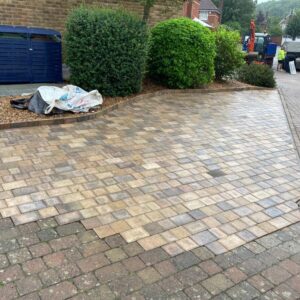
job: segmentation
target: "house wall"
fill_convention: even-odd
[[[208,20],[206,22],[210,25],[214,27],[218,27],[220,23],[220,15],[218,13],[214,12],[210,12],[208,16]]]
[[[67,16],[72,9],[84,3],[88,5],[93,5],[116,8],[123,7],[142,16],[143,12],[143,7],[135,0],[0,0],[0,25],[18,25],[56,29],[57,30],[63,32],[65,28],[65,23]],[[157,4],[152,8],[150,18],[150,24],[154,24],[159,21],[173,17],[182,16],[182,3],[174,1],[159,0]]]
[[[192,18],[190,19],[199,18],[200,4],[200,0],[193,0],[192,2],[188,1],[185,1],[183,8],[183,15]]]

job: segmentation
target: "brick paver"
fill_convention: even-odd
[[[22,225],[15,226],[12,222],[9,228],[1,224],[9,224],[9,219],[1,219],[0,224],[3,234],[0,240],[1,245],[16,239],[15,248],[19,253],[31,252],[32,246],[36,249],[44,249],[47,244],[49,249],[36,258],[25,255],[23,261],[9,262],[10,252],[8,247],[2,254],[2,260],[6,262],[0,270],[0,299],[127,299],[299,299],[300,295],[299,283],[300,279],[300,223],[295,224],[257,240],[217,256],[205,246],[201,246],[174,256],[169,254],[161,248],[145,251],[136,242],[128,243],[122,242],[122,237],[118,234],[101,240],[93,230],[86,230],[82,228],[80,222],[70,223],[66,229],[52,218],[30,224],[31,228],[37,236],[50,224],[52,230],[57,233],[46,242],[38,237],[31,246],[20,243],[23,231],[29,230]],[[64,237],[72,237],[67,247],[62,250],[51,246]],[[275,258],[270,254],[279,250],[284,251],[289,248],[288,255]],[[12,236],[6,235],[12,228],[16,229],[17,234]],[[115,252],[118,261],[110,260]],[[94,249],[89,251],[85,249]]]
[[[85,123],[27,129],[0,131],[0,299],[242,299],[299,299],[300,261],[300,215],[296,202],[299,198],[300,174],[289,131],[277,91],[243,92],[200,95],[189,94],[151,98],[128,106],[97,120]]]
[[[4,130],[0,132],[0,212],[3,218],[11,217],[15,226],[53,217],[61,225],[67,225],[58,233],[62,236],[49,245],[54,250],[63,250],[74,242],[75,236],[70,234],[70,223],[81,221],[73,233],[85,229],[93,229],[101,239],[120,234],[125,243],[136,242],[146,251],[161,247],[170,255],[176,255],[204,245],[217,255],[229,251],[257,238],[285,227],[299,220],[300,214],[296,202],[299,197],[300,174],[287,124],[278,93],[273,90],[198,95],[189,94],[155,97],[129,105],[96,120],[84,123],[26,129]],[[22,261],[28,255],[38,255],[34,249],[27,253],[14,252],[13,245],[8,245],[12,252],[8,259],[12,262]],[[38,235],[45,243],[58,235],[51,228],[46,228]],[[109,262],[116,262],[126,257],[125,253],[116,251],[108,253]],[[93,267],[93,261],[86,259],[83,263]],[[27,232],[30,240],[37,237],[33,233]]]

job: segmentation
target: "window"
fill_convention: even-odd
[[[208,12],[203,12],[205,11],[201,12],[200,13],[200,20],[205,20],[203,21],[208,20]]]

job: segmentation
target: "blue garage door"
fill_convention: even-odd
[[[0,26],[0,83],[23,83],[62,82],[62,60],[61,37],[60,33],[52,30],[22,27]]]

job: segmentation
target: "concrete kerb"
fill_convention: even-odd
[[[281,89],[282,88],[278,88],[278,92],[280,96],[281,101],[287,120],[292,136],[293,141],[297,156],[297,157],[300,162],[300,137],[294,125],[292,117],[289,111],[285,97]]]
[[[91,120],[104,115],[119,108],[130,103],[142,100],[146,97],[150,98],[159,96],[177,94],[185,94],[183,93],[192,94],[206,94],[210,93],[231,92],[247,91],[256,90],[273,90],[266,88],[256,87],[251,87],[228,88],[214,89],[191,89],[177,90],[169,89],[161,90],[156,92],[148,93],[136,96],[128,99],[121,102],[105,108],[97,112],[93,113],[86,114],[68,117],[51,119],[42,119],[25,121],[9,123],[4,123],[0,124],[0,130],[18,128],[30,127],[48,125],[53,125],[66,124]]]

